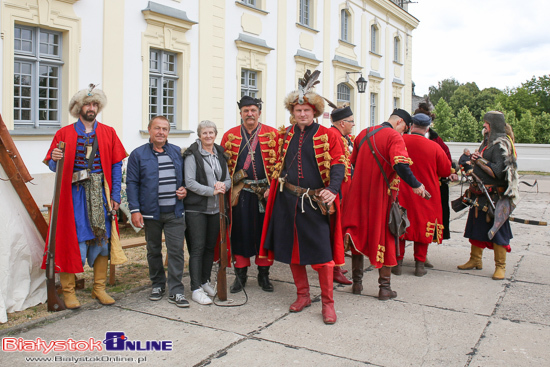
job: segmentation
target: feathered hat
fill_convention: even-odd
[[[69,111],[71,115],[75,118],[79,118],[80,112],[83,105],[93,102],[96,102],[98,105],[98,115],[107,104],[107,99],[105,94],[102,90],[95,88],[97,86],[93,84],[89,84],[88,88],[80,90],[73,96],[69,104]]]
[[[299,79],[299,83],[298,90],[291,91],[284,100],[285,107],[292,115],[295,104],[309,104],[314,110],[314,117],[316,118],[322,115],[324,111],[324,106],[325,106],[323,97],[316,93],[313,87],[319,83],[318,78],[321,72],[316,69],[313,73],[308,69],[304,75],[304,77]]]

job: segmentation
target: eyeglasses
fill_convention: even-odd
[[[342,120],[342,121],[352,124],[354,124],[354,120]]]

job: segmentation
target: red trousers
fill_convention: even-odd
[[[417,242],[414,242],[414,257],[416,261],[425,262],[426,260],[428,250],[428,246],[429,244]],[[405,240],[401,239],[399,241],[400,252],[400,256],[396,259],[401,261],[404,257],[405,251]]]
[[[235,266],[236,268],[240,268],[249,267],[251,264],[250,258],[245,257],[240,255],[234,255],[235,261]],[[270,262],[267,258],[260,258],[259,256],[255,256],[255,264],[258,266],[270,266],[274,263]]]

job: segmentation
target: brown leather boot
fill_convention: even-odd
[[[311,300],[309,290],[309,285],[305,265],[290,264],[290,266],[293,276],[295,284],[297,288],[297,298],[295,302],[289,307],[289,312],[298,312],[302,311],[305,307],[309,307],[311,304]]]
[[[323,320],[325,324],[333,324],[336,322],[337,318],[334,307],[333,290],[333,269],[331,269],[331,266],[324,266],[318,270],[319,282],[321,289],[322,310]]]
[[[430,268],[430,269],[434,267],[428,259],[427,257],[424,263],[424,267],[426,268]]]
[[[378,278],[379,286],[379,292],[378,299],[384,301],[393,298],[397,297],[397,293],[391,289],[390,285],[391,275],[391,268],[384,266],[379,269],[379,280]]]
[[[60,280],[61,286],[63,293],[65,306],[69,309],[77,309],[81,307],[80,303],[76,297],[75,290],[75,274],[71,273],[59,273]]]
[[[495,267],[495,271],[492,278],[494,280],[502,280],[505,278],[506,264],[506,249],[502,246],[494,244],[493,247],[494,251]]]
[[[98,299],[101,304],[106,305],[110,305],[115,303],[115,300],[107,294],[105,290],[106,288],[107,273],[108,261],[108,256],[97,256],[94,262],[94,281],[92,293],[92,298]]]
[[[364,271],[364,255],[358,255],[352,254],[352,281],[353,279],[352,292],[354,294],[361,294],[363,287],[362,282]]]
[[[391,273],[395,275],[400,276],[402,273],[402,266],[403,260],[401,259],[402,260],[397,260],[397,266],[391,268]]]
[[[483,248],[478,247],[473,245],[471,245],[471,250],[470,259],[465,264],[457,266],[458,269],[463,270],[477,269],[480,270],[482,269],[482,258]]]
[[[347,285],[351,285],[352,283],[353,282],[343,275],[342,268],[338,266],[334,266],[333,275],[333,281],[340,284]]]
[[[420,277],[421,277],[427,274],[427,270],[425,268],[425,263],[417,260],[415,262],[415,276]]]

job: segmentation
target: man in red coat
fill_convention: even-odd
[[[426,200],[414,194],[410,186],[404,185],[401,189],[399,199],[400,203],[407,211],[410,224],[405,234],[400,240],[400,252],[397,258],[398,265],[391,270],[393,274],[400,275],[405,249],[405,240],[414,241],[415,276],[424,276],[427,272],[424,266],[426,259],[429,243],[434,242],[440,244],[443,239],[444,227],[441,197],[439,193],[440,187],[439,177],[448,177],[451,173],[451,164],[444,150],[435,142],[425,137],[431,123],[431,119],[427,114],[419,113],[412,117],[412,123],[410,134],[402,136],[410,158],[415,163],[411,167],[413,174],[424,183],[426,189],[431,195],[430,200]]]
[[[340,193],[340,205],[343,209],[343,202],[351,185],[353,171],[353,167],[350,162],[350,157],[353,151],[353,142],[354,138],[351,133],[355,124],[353,113],[349,105],[347,104],[341,107],[334,108],[331,114],[332,127],[329,130],[334,133],[341,143],[344,154],[345,175],[341,185]],[[334,266],[334,282],[346,285],[353,284],[349,279],[345,277],[344,272],[340,266]]]
[[[355,167],[354,177],[344,205],[343,231],[352,248],[352,277],[353,281],[352,292],[359,295],[362,291],[363,263],[363,255],[368,256],[372,265],[379,269],[379,300],[387,300],[398,296],[390,287],[391,267],[397,266],[396,251],[397,240],[389,231],[388,220],[390,207],[399,188],[400,177],[412,188],[415,194],[423,196],[425,192],[424,185],[416,179],[409,166],[412,162],[409,157],[401,134],[408,128],[412,121],[410,114],[401,109],[395,109],[387,122],[363,130],[355,140],[355,147],[350,161]],[[369,149],[368,138],[373,148]],[[380,169],[374,154],[380,163]]]
[[[255,256],[255,263],[258,268],[258,284],[264,291],[271,292],[275,289],[269,279],[269,272],[272,261],[258,256],[265,213],[265,200],[269,194],[269,186],[276,162],[277,130],[260,122],[262,100],[247,96],[243,96],[238,104],[240,111],[242,123],[226,132],[222,138],[221,145],[229,156],[228,166],[232,181],[232,196],[231,249],[235,259],[235,279],[230,288],[231,293],[238,293],[244,288],[247,281],[247,269],[251,265],[250,258]]]
[[[56,272],[60,272],[60,279],[66,307],[72,309],[79,308],[80,304],[75,294],[75,273],[83,272],[83,267],[86,261],[94,270],[94,280],[92,297],[107,305],[116,302],[105,291],[108,261],[110,248],[109,239],[111,235],[111,220],[106,208],[109,199],[113,209],[117,211],[120,201],[122,159],[128,156],[114,129],[98,122],[96,118],[108,101],[104,93],[90,84],[90,88],[81,90],[74,95],[69,104],[69,110],[72,116],[79,119],[75,123],[62,128],[56,133],[44,162],[52,171],[56,171],[58,161],[63,157],[63,152],[56,147],[60,141],[65,142],[64,163],[57,223],[62,224],[63,231],[56,231],[56,254],[55,258]],[[89,178],[85,180],[73,179],[73,173],[87,171]],[[45,269],[45,257],[41,268]],[[105,192],[107,186],[110,194]]]
[[[279,137],[280,153],[271,187],[262,237],[262,246],[260,256],[265,256],[290,265],[297,291],[297,300],[288,308],[292,312],[298,312],[311,305],[306,265],[310,265],[318,272],[321,291],[323,321],[327,324],[334,324],[336,320],[333,295],[333,267],[343,265],[344,261],[343,243],[341,229],[338,191],[344,175],[343,152],[338,138],[322,125],[315,123],[314,119],[322,115],[324,110],[324,99],[307,86],[313,85],[313,80],[305,78],[309,75],[309,69],[299,90],[291,92],[285,99],[285,106],[294,117],[296,124],[280,131]],[[319,76],[317,70],[312,76]],[[324,213],[332,211],[330,216]]]

